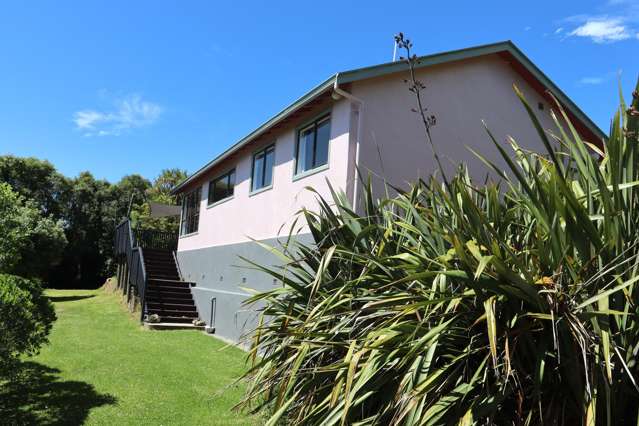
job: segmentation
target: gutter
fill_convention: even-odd
[[[171,195],[177,194],[212,168],[257,138],[263,133],[300,108],[306,103],[332,88],[333,93],[346,98],[359,106],[359,116],[356,159],[356,164],[359,165],[359,145],[361,141],[361,134],[359,130],[361,125],[362,101],[349,93],[339,88],[339,85],[407,70],[407,65],[402,62],[391,62],[347,71],[333,75],[298,99],[219,155],[172,189]],[[566,95],[529,59],[510,41],[496,43],[439,53],[420,57],[416,68],[420,68],[472,58],[490,54],[508,53],[528,72],[547,89],[554,93],[560,102],[591,132],[600,139],[607,140],[607,135]]]
[[[363,117],[364,108],[363,110],[364,102],[350,93],[345,91],[339,87],[339,79],[340,75],[338,71],[335,76],[333,87],[333,92],[349,100],[353,106],[356,106],[356,110],[358,115],[357,134],[355,153],[355,169],[353,183],[353,191],[352,206],[354,211],[357,211],[356,201],[357,203],[357,193],[359,182],[359,170],[358,170],[360,159],[359,160]]]
[[[308,102],[309,102],[332,88],[336,75],[333,75],[302,96],[271,118],[216,157],[203,166],[171,190],[170,194],[175,195],[181,192],[185,187],[206,173],[212,168],[260,136],[269,129],[284,119],[289,115],[301,108]]]

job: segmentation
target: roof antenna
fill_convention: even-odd
[[[397,41],[394,40],[393,57],[392,62],[394,62],[396,61],[397,51]]]

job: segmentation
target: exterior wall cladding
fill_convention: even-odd
[[[319,108],[270,138],[260,140],[214,169],[196,184],[203,186],[198,233],[180,238],[178,250],[178,259],[184,279],[198,283],[193,292],[200,317],[210,325],[212,304],[215,303],[214,324],[217,336],[236,342],[242,334],[256,326],[255,308],[241,305],[248,294],[243,288],[266,290],[276,285],[271,277],[245,267],[242,256],[264,265],[278,264],[276,257],[251,240],[260,240],[272,245],[288,234],[294,216],[301,207],[315,208],[315,195],[304,188],[311,186],[324,197],[331,198],[327,182],[353,196],[359,113],[362,120],[358,167],[363,174],[372,173],[376,193],[383,191],[384,181],[400,187],[436,172],[420,119],[412,110],[416,101],[405,85],[403,72],[351,83],[350,92],[364,102],[361,113],[345,98]],[[483,126],[483,120],[501,144],[511,134],[523,148],[542,151],[544,147],[512,87],[513,83],[519,87],[535,110],[546,129],[556,129],[549,114],[550,108],[541,95],[531,88],[509,64],[495,54],[482,57],[419,69],[417,77],[427,85],[424,95],[426,105],[438,121],[431,134],[440,154],[451,170],[462,161],[468,163],[475,178],[484,179],[488,170],[466,147],[470,148],[503,165]],[[294,177],[296,131],[312,118],[330,111],[331,129],[328,167],[304,177]],[[250,195],[251,156],[255,151],[275,142],[275,161],[272,189]],[[233,168],[237,171],[233,198],[207,208],[208,181]],[[306,242],[310,242],[308,231],[302,227],[295,232]]]

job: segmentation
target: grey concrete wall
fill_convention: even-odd
[[[239,342],[241,337],[253,330],[257,326],[259,305],[247,306],[242,304],[250,295],[244,288],[260,291],[266,291],[278,285],[273,278],[263,272],[253,269],[239,257],[243,257],[265,266],[274,266],[283,264],[279,258],[254,242],[246,242],[177,252],[177,259],[184,280],[196,283],[196,287],[191,288],[200,318],[206,322],[208,326],[215,326],[215,335],[233,342]],[[306,244],[313,242],[309,233],[295,237]],[[279,247],[278,239],[269,239],[261,242],[271,246]],[[212,310],[214,314],[211,322]]]

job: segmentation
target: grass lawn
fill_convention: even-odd
[[[150,331],[143,329],[118,301],[119,297],[100,290],[52,290],[47,292],[54,302],[58,318],[50,337],[50,345],[44,347],[39,355],[25,360],[25,371],[21,380],[15,384],[0,383],[0,424],[175,425],[204,425],[249,424],[260,423],[255,419],[231,411],[231,407],[241,398],[243,388],[232,384],[245,368],[245,355],[242,351],[196,331]]]

